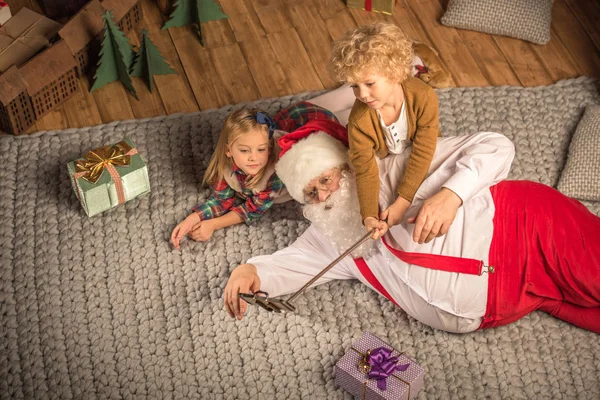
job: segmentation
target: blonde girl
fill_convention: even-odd
[[[176,226],[171,235],[171,241],[175,248],[180,249],[180,240],[187,235],[194,240],[201,241],[209,240],[214,231],[243,222],[250,223],[258,219],[273,205],[275,201],[284,191],[284,186],[274,171],[275,156],[272,148],[273,121],[264,113],[255,109],[241,109],[230,114],[225,122],[216,147],[204,176],[203,183],[214,188],[212,194],[204,203],[198,204],[188,216]]]

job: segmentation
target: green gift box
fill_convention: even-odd
[[[392,15],[397,0],[347,0],[346,3],[348,7],[355,8],[359,8],[368,11],[380,12],[385,14]]]
[[[69,162],[67,166],[73,189],[88,216],[90,217],[119,205],[149,192],[150,188],[147,166],[131,141],[125,137],[121,142],[111,145],[98,148],[87,152],[82,158]]]

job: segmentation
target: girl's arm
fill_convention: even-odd
[[[203,221],[188,233],[193,240],[200,241],[205,241],[209,240],[213,233],[217,230],[244,222],[243,219],[235,212],[231,211],[223,215],[212,219]]]

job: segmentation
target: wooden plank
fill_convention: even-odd
[[[182,65],[197,103],[200,109],[207,109],[216,107],[220,104],[227,104],[228,100],[227,89],[223,88],[208,49],[203,48],[200,44],[191,27],[182,27],[178,28],[168,28]]]
[[[199,107],[193,93],[168,30],[161,30],[164,21],[163,16],[153,0],[143,0],[142,4],[144,19],[144,24],[149,33],[150,37],[165,59],[176,71],[178,75],[169,75],[155,76],[154,80],[156,89],[160,95],[165,110],[167,114],[171,114],[179,112],[191,112],[198,111]]]
[[[407,3],[407,0],[399,0],[395,7],[394,12],[391,18],[394,23],[401,28],[401,29],[410,39],[424,43],[433,48],[438,50],[429,38],[423,27],[416,19]]]
[[[332,39],[326,27],[326,23],[320,18],[318,14],[313,14],[312,18],[303,17],[311,14],[315,7],[309,3],[299,3],[287,6],[295,24],[298,35],[322,83],[325,88],[333,88],[339,86],[333,80],[328,72],[327,67],[330,58],[332,45]]]
[[[328,20],[334,18],[338,16],[338,14],[346,12],[347,8],[344,0],[312,0],[312,7],[318,9],[319,14],[323,20]]]
[[[267,35],[278,61],[281,65],[293,94],[305,91],[320,90],[324,88],[295,29],[289,28],[283,31]]]
[[[284,0],[249,0],[249,1],[252,5],[253,8],[257,11],[267,8],[276,7],[282,6]]]
[[[255,7],[257,15],[266,33],[282,32],[294,25],[287,6],[277,2],[264,7]],[[307,18],[310,16],[304,16]]]
[[[516,86],[521,85],[520,81],[511,67],[510,63],[507,59],[491,36],[483,33],[466,30],[457,30],[463,42],[489,84],[493,86],[510,85]]]
[[[202,33],[206,49],[207,48],[218,48],[236,43],[236,38],[227,18],[215,21],[210,21],[202,24]]]
[[[105,123],[117,120],[125,120],[134,119],[134,114],[128,98],[127,91],[120,81],[116,81],[107,84],[107,85],[92,92],[94,98],[103,122]]]
[[[325,25],[330,35],[334,41],[341,39],[345,34],[348,31],[356,28],[357,26],[356,22],[348,10],[343,10],[335,16],[327,19]]]
[[[264,37],[266,33],[254,9],[250,0],[221,0],[221,4],[224,12],[229,17],[228,20],[232,30],[238,43],[242,42],[249,39],[255,39],[260,37]]]
[[[554,31],[551,30],[551,40],[545,45],[531,45],[532,49],[538,57],[541,63],[548,72],[553,82],[563,79],[572,78],[576,77],[580,75],[578,68],[568,51],[564,47],[556,35]]]
[[[487,86],[488,82],[481,72],[470,53],[463,42],[456,29],[444,26],[439,21],[443,13],[442,8],[438,0],[423,0],[415,4],[408,4],[410,12],[421,25],[423,29],[431,39],[439,53],[440,57],[445,64],[455,83],[459,86]]]
[[[49,112],[36,121],[35,125],[36,127],[36,131],[42,131],[61,130],[70,127],[69,121],[64,109],[62,106],[59,106]]]
[[[376,22],[381,21],[385,21],[389,22],[389,16],[384,14],[375,12],[367,11],[361,9],[348,7],[348,11],[352,16],[355,21],[357,26],[366,25]]]
[[[566,3],[571,11],[580,23],[594,44],[595,44],[596,50],[600,50],[600,2],[597,0],[567,0]]]
[[[31,6],[30,0],[10,0],[9,3],[9,8],[13,16],[24,7],[30,8]]]
[[[260,93],[258,89],[238,44],[210,49],[210,54],[219,77],[219,81],[221,84],[221,90],[225,90],[227,94],[227,101],[219,104],[216,106],[223,106],[229,104],[235,104],[241,102],[255,100],[260,98]]]
[[[27,5],[25,6],[29,8],[32,10],[40,14],[45,15],[44,12],[44,11],[40,3],[36,0],[30,0],[26,3]],[[12,11],[12,2],[11,0],[9,8],[10,6]],[[11,14],[13,14],[14,15],[15,14],[11,12]]]
[[[552,28],[579,68],[578,71],[583,75],[600,78],[600,55],[598,51],[582,26],[563,0],[555,0],[552,12]]]
[[[102,123],[102,119],[94,98],[89,92],[89,87],[87,79],[79,79],[78,81],[80,90],[65,102],[63,106],[69,122],[69,127],[73,128],[77,127],[94,126]]]
[[[493,38],[497,45],[508,60],[511,60],[511,65],[522,86],[529,87],[534,86],[552,84],[553,80],[550,74],[543,65],[537,54],[533,51],[532,44],[522,40],[504,36],[494,35]]]
[[[265,62],[265,60],[276,60],[277,58],[269,41],[266,37],[259,37],[257,38],[250,38],[239,43],[241,50],[260,93],[262,98],[278,97],[290,94],[293,92],[287,81],[286,76],[281,66],[278,62]]]

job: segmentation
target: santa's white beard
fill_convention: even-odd
[[[304,216],[329,240],[332,245],[342,253],[354,244],[367,233],[366,229],[362,223],[356,187],[356,180],[352,173],[344,171],[340,183],[340,187],[337,191],[333,192],[325,202],[313,204],[308,204],[303,207]],[[351,253],[354,258],[369,256],[375,249],[375,241],[369,240]]]

